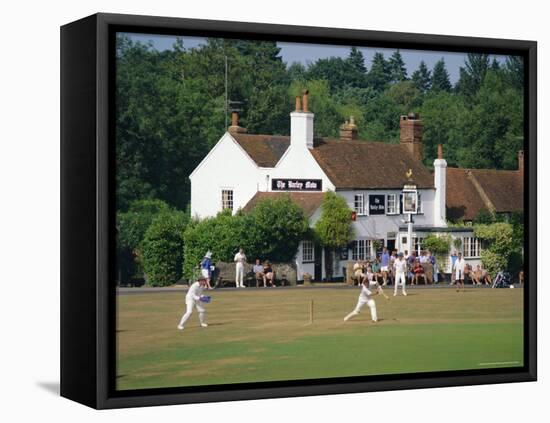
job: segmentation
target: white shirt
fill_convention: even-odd
[[[234,260],[238,264],[244,264],[245,261],[246,263],[246,257],[244,253],[240,253],[240,252],[235,255]]]
[[[457,259],[454,266],[456,271],[458,272],[458,271],[462,272],[462,274],[464,273],[465,263],[464,259],[462,257],[461,259],[457,258]]]
[[[369,300],[372,293],[365,285],[362,285],[362,288],[359,297],[360,300],[365,301]]]
[[[396,273],[405,273],[407,269],[407,264],[406,260],[402,259],[397,259],[395,262],[395,267]]]
[[[204,287],[197,281],[192,284],[188,291],[186,295],[186,300],[193,300],[197,301],[200,300],[200,297],[204,289]]]
[[[423,255],[419,257],[421,258],[419,259],[420,263],[427,263],[429,260],[428,256]]]

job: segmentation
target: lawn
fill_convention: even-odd
[[[343,322],[343,317],[354,308],[359,292],[357,288],[340,287],[317,289],[310,288],[221,290],[212,291],[213,302],[207,305],[208,328],[199,328],[197,312],[193,314],[183,331],[177,331],[176,326],[185,308],[184,292],[171,292],[118,295],[117,344],[117,389],[132,389],[349,376],[521,366],[523,362],[523,290],[468,288],[463,294],[451,289],[410,289],[407,297],[391,297],[390,302],[379,296],[375,297],[380,322],[371,323],[368,307],[354,320]],[[309,325],[309,309],[311,299],[314,304],[314,323]]]

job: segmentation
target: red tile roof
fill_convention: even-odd
[[[292,192],[257,192],[255,196],[247,203],[243,209],[243,211],[247,212],[253,209],[259,201],[266,199],[275,199],[282,198],[285,196],[289,196],[291,200],[304,210],[304,212],[307,217],[311,217],[319,207],[320,207],[324,197],[324,193]]]
[[[492,207],[496,213],[507,213],[523,210],[523,173],[519,171],[483,169],[472,169],[454,168],[448,167],[447,172],[446,199],[447,218],[454,220],[473,220],[482,208],[488,210]]]
[[[319,138],[314,140],[314,148],[310,151],[323,170],[338,189],[401,189],[406,180],[405,174],[410,168],[413,172],[413,179],[419,188],[433,188],[433,177],[420,161],[415,160],[405,145],[357,140],[343,140]],[[286,136],[257,135],[249,134],[231,134],[251,158],[261,167],[274,167],[280,159],[290,144],[290,138]]]

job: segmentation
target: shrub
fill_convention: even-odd
[[[332,191],[328,191],[326,194],[321,206],[321,216],[315,225],[315,232],[321,244],[329,248],[345,247],[353,238],[353,231],[351,217],[352,210],[348,206],[344,199]]]
[[[166,211],[159,214],[153,221],[147,230],[141,245],[142,249],[142,257],[144,270],[146,277],[146,283],[151,286],[165,286],[170,285],[178,281],[182,277],[183,247],[183,236],[188,219],[187,215],[180,211]]]
[[[262,200],[256,205],[248,217],[247,237],[248,241],[245,246],[249,254],[255,257],[266,257],[273,261],[284,262],[293,260],[301,240],[305,238],[309,230],[309,222],[302,209],[287,196],[281,198]]]
[[[449,235],[438,236],[430,234],[424,240],[422,244],[423,248],[428,250],[432,252],[436,258],[438,263],[445,263],[448,254],[450,249],[451,244],[451,240]]]
[[[246,215],[239,213],[233,216],[230,210],[225,210],[214,217],[201,220],[194,220],[189,223],[184,233],[184,252],[183,273],[188,278],[194,278],[197,266],[208,250],[212,251],[212,259],[214,262],[219,261],[232,261],[235,254],[241,246],[246,249],[248,240],[247,229],[248,220]]]
[[[506,269],[514,271],[518,261],[517,255],[520,254],[520,248],[514,240],[514,229],[511,223],[497,222],[499,223],[476,225],[474,228],[475,236],[483,240],[484,246],[481,256],[483,265],[491,272],[495,272]]]

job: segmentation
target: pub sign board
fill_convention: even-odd
[[[368,204],[369,215],[384,215],[385,213],[385,195],[377,194],[375,195],[369,195],[369,199]]]
[[[272,191],[322,191],[322,179],[272,179],[271,187]]]

